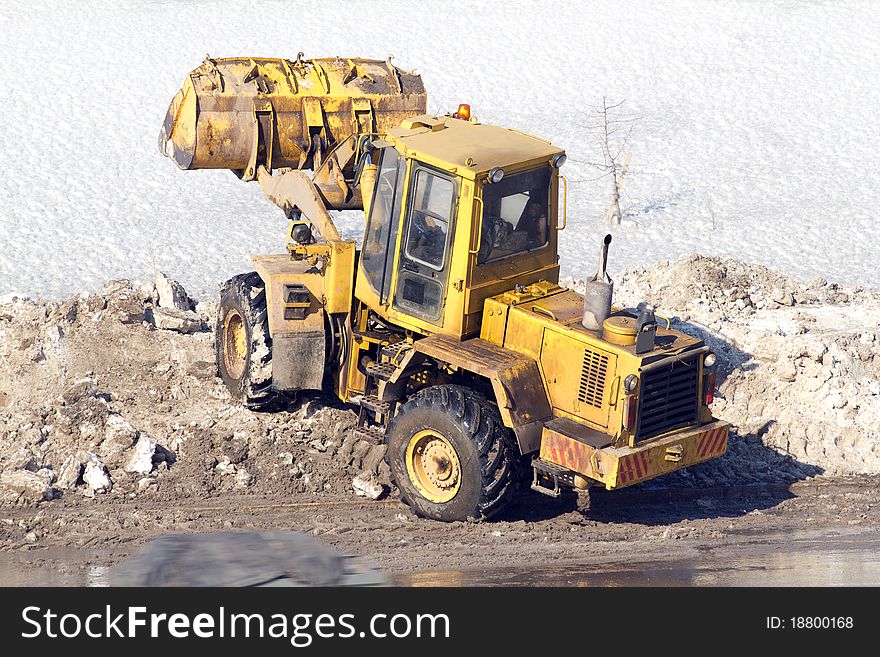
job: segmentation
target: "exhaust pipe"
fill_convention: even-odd
[[[613,282],[606,271],[609,246],[613,237],[608,233],[603,240],[597,273],[587,282],[584,294],[584,307],[582,325],[589,330],[602,332],[603,322],[610,316],[613,291]]]

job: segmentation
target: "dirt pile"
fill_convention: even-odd
[[[627,272],[615,284],[615,305],[632,307],[646,300],[672,320],[672,326],[706,341],[718,355],[719,385],[713,412],[736,425],[736,435],[728,457],[691,471],[715,480],[735,475],[740,479],[795,476],[799,477],[820,472],[828,475],[880,473],[880,295],[863,288],[846,288],[819,278],[801,283],[759,265],[747,264],[732,258],[691,256]],[[776,457],[789,455],[795,462]]]
[[[67,496],[87,496],[101,501],[151,495],[169,501],[236,490],[286,500],[293,496],[321,494],[354,497],[353,478],[373,483],[371,490],[389,491],[383,449],[350,437],[357,415],[329,399],[303,395],[285,411],[272,414],[252,413],[233,402],[215,375],[212,332],[214,305],[209,302],[193,303],[178,284],[161,277],[137,287],[124,280],[109,283],[102,294],[75,297],[59,303],[10,298],[0,304],[0,503],[31,504]]]

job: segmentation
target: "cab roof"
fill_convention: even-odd
[[[496,167],[510,167],[542,160],[550,161],[552,156],[565,150],[536,137],[511,129],[444,116],[421,115],[406,120],[400,126],[390,130],[386,138],[399,150],[406,155],[471,179]]]

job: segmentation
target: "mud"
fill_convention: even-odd
[[[190,500],[168,505],[140,499],[112,505],[82,498],[75,504],[46,505],[36,513],[27,508],[5,509],[0,514],[4,549],[0,553],[0,576],[5,584],[105,585],[109,570],[151,538],[169,532],[282,529],[309,532],[340,551],[370,557],[401,585],[457,585],[710,584],[756,584],[761,572],[769,572],[767,584],[877,584],[877,558],[868,558],[878,545],[880,522],[874,476],[843,479],[819,479],[790,487],[653,491],[642,488],[616,492],[594,491],[588,509],[579,508],[577,498],[554,500],[529,492],[521,493],[503,517],[494,522],[441,524],[415,517],[406,506],[395,500],[357,502],[349,499],[325,499],[319,502],[286,503],[226,493],[205,501]],[[25,534],[51,527],[37,543],[27,543]]]

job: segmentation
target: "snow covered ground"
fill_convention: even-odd
[[[818,276],[880,288],[878,257],[880,190],[880,84],[880,4],[873,2],[455,2],[180,1],[4,2],[0,8],[0,90],[0,294],[11,291],[54,297],[98,288],[111,277],[147,278],[157,268],[177,277],[196,294],[213,294],[217,282],[249,267],[249,254],[281,250],[285,221],[254,184],[244,185],[227,171],[182,172],[157,152],[157,134],[167,105],[186,76],[206,55],[309,56],[345,55],[383,58],[393,53],[397,65],[418,70],[427,84],[430,111],[444,112],[469,101],[477,117],[542,135],[568,148],[569,222],[561,244],[563,275],[576,277],[591,273],[604,224],[609,189],[583,161],[597,159],[598,151],[586,126],[590,109],[603,99],[626,100],[630,112],[644,115],[633,136],[633,173],[626,182],[628,212],[612,243],[611,268],[616,271],[695,251],[759,262],[799,278]],[[346,216],[342,232],[357,236],[361,222]]]

